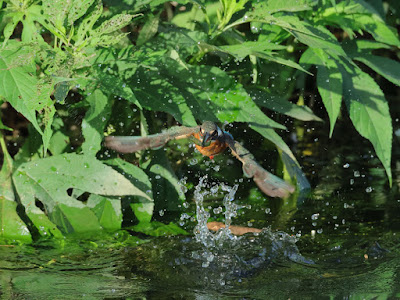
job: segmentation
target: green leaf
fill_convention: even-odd
[[[0,50],[0,97],[4,97],[14,108],[16,110],[29,120],[38,132],[43,133],[37,121],[35,111],[41,108],[39,104],[36,101],[35,97],[37,94],[36,88],[37,80],[35,76],[36,68],[34,61],[33,49],[27,47],[20,47],[19,43],[12,43],[7,48]]]
[[[76,45],[79,46],[83,43],[88,34],[92,29],[97,20],[99,19],[103,11],[103,5],[101,0],[97,0],[96,2],[97,2],[90,14],[87,15],[82,21],[79,26],[75,37],[74,38]]]
[[[225,122],[250,122],[271,128],[276,128],[285,129],[285,127],[269,118],[261,111],[244,89],[241,84],[236,83],[234,79],[218,68],[207,66],[193,66],[187,65],[186,68],[179,63],[173,60],[162,60],[156,65],[158,69],[152,70],[141,68],[140,67],[134,78],[133,82],[142,82],[135,92],[142,105],[148,109],[167,112],[173,115],[177,120],[185,125],[192,126],[197,125],[194,116],[201,121],[207,120]]]
[[[145,168],[152,180],[152,187],[155,203],[154,211],[165,210],[169,212],[174,211],[180,211],[179,207],[185,199],[185,196],[181,189],[181,187],[169,160],[168,160],[163,149],[153,151],[154,155],[152,159],[145,162],[141,167]]]
[[[17,213],[17,204],[15,201],[15,196],[13,190],[11,178],[13,163],[12,159],[7,150],[3,137],[0,132],[0,143],[3,155],[3,164],[0,173],[0,243],[9,243],[15,240],[19,240],[28,243],[32,241],[31,235],[25,223],[21,219]]]
[[[357,16],[357,21],[364,25],[365,30],[371,34],[374,38],[377,41],[389,44],[389,45],[400,46],[400,41],[397,34],[396,30],[389,27],[384,23],[372,16],[364,15],[360,15],[362,16]]]
[[[257,10],[264,10],[271,14],[278,12],[286,11],[291,12],[295,12],[309,10],[316,4],[316,1],[304,0],[289,0],[285,1],[277,0],[269,0],[265,3],[257,3],[254,5],[254,9]]]
[[[72,26],[74,23],[76,21],[84,15],[92,4],[93,4],[95,0],[74,0],[76,1],[72,1],[72,3],[71,7],[68,12],[67,21],[69,26]]]
[[[8,20],[8,21],[4,27],[3,32],[4,39],[2,47],[3,48],[6,46],[7,42],[13,33],[15,28],[19,22],[23,20],[24,16],[24,13],[19,11],[18,11],[11,13],[7,14]]]
[[[145,43],[153,37],[158,31],[159,17],[159,13],[158,15],[152,16],[151,16],[142,28],[137,39],[136,44],[138,46],[140,46]]]
[[[343,91],[343,80],[342,75],[336,63],[336,61],[321,50],[317,49],[313,49],[314,53],[321,59],[321,64],[318,65],[317,81],[318,89],[325,107],[327,111],[330,121],[330,131],[329,135],[332,136],[333,130],[340,111],[342,101]]]
[[[114,167],[122,174],[135,186],[143,192],[147,194],[152,200],[153,198],[152,185],[146,173],[140,168],[119,158],[108,160],[104,162]],[[134,213],[139,222],[150,222],[153,214],[154,206],[154,202],[147,199],[139,196],[132,200],[131,206]]]
[[[367,54],[360,53],[352,58],[363,63],[388,80],[394,84],[400,87],[400,63],[394,60],[384,57]]]
[[[13,180],[22,203],[25,207],[28,216],[37,214],[38,209],[35,205],[35,200],[37,199],[42,202],[51,221],[57,225],[64,232],[77,232],[96,231],[101,229],[96,217],[88,207],[76,199],[68,195],[67,190],[72,188],[95,194],[112,196],[133,195],[137,195],[151,200],[148,196],[133,185],[123,176],[94,158],[90,156],[71,154],[64,154],[22,164],[14,173]]]
[[[282,97],[257,90],[253,90],[255,91],[250,91],[250,94],[255,103],[258,105],[289,116],[303,121],[323,121],[311,111],[311,109],[306,106],[300,106],[293,103]]]
[[[219,46],[218,49],[225,51],[230,54],[241,60],[247,56],[252,55],[257,52],[260,52],[276,50],[281,50],[286,49],[286,46],[280,45],[266,41],[262,40],[263,41],[247,41],[240,44]]]
[[[217,49],[225,52],[236,57],[237,59],[242,60],[247,56],[253,55],[263,59],[265,59],[300,70],[306,72],[302,67],[293,61],[289,60],[283,58],[278,56],[274,56],[276,53],[271,52],[271,50],[275,50],[286,49],[286,46],[278,45],[262,40],[255,42],[245,42],[241,44],[222,46],[218,47]]]
[[[369,140],[373,145],[376,153],[385,168],[389,181],[390,185],[392,184],[391,161],[392,137],[392,122],[389,110],[388,104],[381,89],[369,75],[363,72],[357,67],[353,67],[343,64],[342,74],[344,85],[343,89],[345,102],[349,112],[350,117],[355,127],[361,136]]]
[[[87,97],[87,102],[90,104],[89,109],[85,115],[84,119],[82,121],[82,133],[85,139],[84,143],[82,145],[82,150],[84,154],[94,155],[101,149],[101,145],[103,138],[103,132],[107,121],[111,113],[111,107],[108,103],[108,98],[103,94],[101,90],[97,89]]]
[[[126,26],[130,23],[133,18],[138,16],[140,15],[119,14],[114,16],[111,19],[104,21],[101,25],[96,28],[92,34],[95,36],[99,36],[109,34],[114,32]]]
[[[104,229],[111,230],[116,230],[121,229],[122,218],[121,203],[120,199],[114,199],[107,197],[91,194],[88,199],[87,204],[92,210],[95,214],[98,219],[100,224]]]
[[[117,75],[110,74],[106,70],[102,70],[97,68],[93,68],[93,75],[96,76],[96,84],[99,83],[101,84],[100,88],[103,93],[109,96],[118,96],[123,98],[134,104],[141,109],[142,107],[137,98],[130,87]]]
[[[30,232],[25,224],[20,218],[17,213],[17,203],[8,199],[1,195],[0,196],[0,243],[11,243],[17,240],[21,241],[25,243],[32,243],[32,238]]]
[[[36,23],[41,17],[41,11],[42,7],[39,5],[34,4],[29,6],[29,8],[25,11],[25,15],[22,21],[21,21],[23,25],[23,29],[21,34],[21,38],[22,42],[31,42],[44,43],[43,37],[41,36],[40,32],[41,32]]]

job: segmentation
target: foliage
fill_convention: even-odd
[[[277,146],[291,176],[296,179],[301,189],[308,184],[293,153],[276,130],[286,130],[285,126],[266,115],[271,111],[304,121],[321,121],[322,116],[316,116],[309,107],[295,104],[307,101],[310,93],[307,82],[312,81],[329,117],[331,137],[338,118],[346,112],[359,133],[371,142],[386,171],[390,184],[392,180],[391,169],[392,125],[387,101],[376,80],[377,74],[400,87],[400,64],[389,57],[400,44],[397,32],[385,22],[382,3],[372,5],[362,0],[333,1],[329,0],[253,1],[248,0],[194,1],[120,1],[82,0],[57,1],[1,0],[0,98],[3,110],[12,111],[10,106],[29,121],[31,128],[17,154],[9,153],[5,141],[14,142],[15,138],[7,133],[11,128],[0,119],[0,128],[4,132],[0,137],[3,160],[0,195],[1,237],[6,243],[16,239],[27,241],[48,236],[60,237],[67,233],[120,229],[126,220],[136,223],[132,229],[156,236],[159,225],[151,221],[154,212],[162,210],[178,210],[185,198],[174,169],[161,149],[150,157],[144,152],[131,157],[139,167],[117,158],[109,159],[110,154],[101,147],[104,134],[147,134],[149,130],[157,132],[165,119],[171,124],[171,116],[182,125],[192,126],[206,119],[223,123],[242,122]],[[162,228],[163,232],[181,233],[172,224]]]

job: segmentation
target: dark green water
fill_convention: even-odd
[[[120,246],[116,237],[114,242],[66,240],[56,245],[46,244],[31,246],[0,247],[0,296],[4,299],[221,299],[229,298],[266,299],[400,299],[400,195],[398,188],[400,183],[399,138],[395,136],[393,156],[394,179],[393,188],[389,188],[385,174],[369,143],[360,138],[351,130],[345,135],[328,140],[309,127],[297,146],[297,154],[313,186],[313,192],[300,200],[296,197],[286,200],[270,202],[260,201],[240,210],[232,224],[259,227],[271,226],[271,232],[255,237],[251,236],[233,244],[225,243],[223,248],[213,251],[214,259],[206,267],[202,255],[204,248],[191,237],[157,238],[137,246]],[[221,205],[221,199],[209,201],[206,205],[217,207]],[[194,222],[188,221],[183,225],[190,229],[194,227]],[[276,234],[277,230],[287,233],[281,240]],[[246,200],[239,197],[234,201],[244,205]],[[194,212],[194,204],[190,204],[189,212]],[[297,237],[296,245],[289,235]]]

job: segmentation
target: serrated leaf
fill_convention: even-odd
[[[73,1],[70,9],[68,12],[67,19],[68,25],[71,26],[73,25],[75,21],[82,17],[87,11],[92,4],[93,4],[95,0],[77,0]]]
[[[82,21],[79,26],[75,37],[74,38],[75,41],[77,46],[80,46],[83,42],[87,36],[88,34],[92,29],[97,20],[99,19],[103,11],[103,5],[101,0],[97,0],[97,2],[93,9],[91,13],[86,16]]]
[[[71,154],[64,154],[22,164],[19,167],[13,174],[13,180],[18,194],[28,216],[37,214],[38,209],[35,205],[35,200],[37,199],[42,202],[51,221],[57,225],[63,232],[76,232],[95,231],[100,229],[100,225],[96,217],[87,206],[67,194],[67,190],[72,188],[95,194],[115,196],[130,195],[137,195],[151,200],[148,196],[133,185],[123,176],[91,156]]]
[[[0,97],[4,97],[14,108],[16,110],[29,120],[38,132],[43,133],[37,121],[35,111],[40,106],[35,101],[37,78],[32,74],[35,74],[36,68],[33,58],[33,50],[28,47],[19,47],[18,43],[13,43],[13,45],[0,51]]]
[[[343,64],[342,74],[344,83],[343,89],[345,102],[349,112],[350,118],[360,135],[369,140],[372,144],[378,157],[381,161],[386,171],[390,185],[392,184],[391,161],[392,137],[393,132],[391,116],[390,116],[388,104],[380,88],[370,76],[356,67],[351,68],[350,66]]]
[[[8,21],[4,27],[3,32],[4,40],[2,44],[2,48],[4,48],[6,46],[7,42],[13,33],[15,28],[19,22],[23,20],[24,16],[24,13],[19,11],[15,12],[7,14],[8,20]]]
[[[119,14],[114,16],[110,19],[105,21],[99,26],[94,30],[93,35],[100,35],[98,36],[109,34],[114,32],[128,25],[131,21],[131,20],[140,15]]]
[[[94,155],[101,149],[101,145],[103,138],[103,132],[107,121],[111,113],[111,107],[108,103],[108,98],[103,94],[101,90],[97,89],[93,93],[87,97],[87,101],[89,104],[89,109],[85,115],[84,119],[82,121],[82,133],[85,139],[82,145],[82,150],[84,154]]]

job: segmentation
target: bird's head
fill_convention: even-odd
[[[216,123],[209,121],[205,121],[200,127],[200,133],[199,131],[201,146],[204,147],[210,145],[211,141],[215,140],[223,134],[222,130],[218,127]]]

